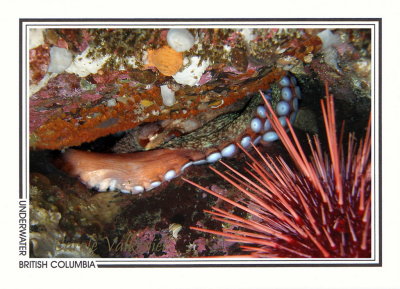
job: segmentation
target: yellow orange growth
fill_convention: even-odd
[[[167,76],[171,76],[178,72],[182,66],[183,62],[183,56],[181,52],[177,52],[168,46],[164,46],[160,48],[155,50],[148,50],[148,66],[155,66],[163,75]]]
[[[141,100],[140,104],[141,102],[141,106],[142,104],[144,107],[148,107],[154,104],[155,103],[149,100],[145,99],[143,100]]]

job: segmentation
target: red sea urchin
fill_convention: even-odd
[[[356,146],[354,133],[349,134],[347,153],[343,147],[343,126],[338,141],[336,131],[333,96],[329,94],[326,84],[326,99],[321,102],[329,149],[329,154],[323,151],[318,136],[308,137],[312,155],[307,158],[288,120],[289,133],[283,128],[268,102],[266,102],[271,123],[295,164],[297,169],[292,169],[281,156],[275,158],[263,154],[253,145],[258,157],[254,157],[244,150],[251,160],[244,169],[247,174],[243,174],[221,161],[228,171],[223,173],[209,167],[216,173],[242,193],[244,197],[240,202],[233,201],[191,181],[187,182],[246,212],[248,216],[244,218],[213,206],[213,211],[204,211],[212,215],[214,219],[229,225],[223,232],[195,227],[190,228],[200,231],[223,236],[229,241],[242,243],[241,248],[249,253],[248,257],[309,258],[371,258],[371,120],[370,118],[364,139]]]

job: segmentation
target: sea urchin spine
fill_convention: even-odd
[[[252,257],[305,258],[371,258],[371,136],[371,118],[369,121],[364,139],[357,146],[354,133],[349,133],[347,152],[343,147],[343,125],[338,142],[336,129],[333,97],[326,86],[326,99],[321,101],[322,112],[327,136],[329,153],[323,151],[318,136],[308,137],[312,156],[307,157],[289,121],[287,121],[289,132],[284,129],[263,95],[271,123],[289,154],[296,168],[292,169],[281,156],[275,157],[264,155],[253,144],[257,157],[252,156],[249,152],[243,150],[251,160],[244,169],[246,173],[241,173],[222,161],[220,162],[229,170],[223,173],[210,166],[210,168],[244,195],[241,201],[237,202],[193,182],[185,179],[189,183],[246,212],[248,217],[241,217],[216,207],[212,207],[213,211],[205,211],[213,216],[215,220],[228,224],[228,228],[218,231],[195,227],[190,228],[200,231],[223,236],[229,241],[242,243],[241,248]]]

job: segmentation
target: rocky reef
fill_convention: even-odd
[[[293,122],[300,136],[323,131],[319,105],[320,98],[324,96],[323,83],[327,82],[337,101],[338,121],[346,120],[346,131],[355,131],[356,135],[362,135],[371,111],[371,35],[368,29],[131,29],[124,28],[92,29],[48,29],[30,30],[29,69],[30,208],[30,236],[32,257],[193,257],[241,254],[238,246],[217,237],[190,230],[188,226],[197,226],[220,230],[222,225],[205,215],[202,211],[216,204],[216,199],[186,184],[179,178],[163,183],[153,190],[136,195],[122,194],[113,190],[102,192],[99,187],[87,188],[78,179],[68,175],[60,162],[64,151],[71,148],[88,152],[113,153],[149,152],[165,148],[166,144],[205,127],[217,119],[233,113],[242,113],[248,106],[250,99],[260,91],[275,91],[277,82],[289,73],[294,76],[302,97]],[[184,172],[185,177],[235,199],[237,192],[212,174],[206,166],[192,166]],[[286,155],[278,140],[260,148],[270,154]],[[245,155],[239,152],[228,161],[234,168],[241,168],[247,159]],[[223,203],[227,211],[236,209]],[[307,139],[303,138],[302,143],[307,147]],[[122,139],[129,135],[129,143]],[[222,168],[219,163],[215,163],[216,168]]]

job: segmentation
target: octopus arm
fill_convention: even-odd
[[[172,179],[180,174],[192,161],[204,156],[200,153],[195,151],[182,149],[164,149],[122,154],[110,154],[90,152],[70,149],[63,154],[64,168],[71,175],[79,177],[81,181],[89,187],[96,188],[100,191],[113,190],[117,190],[128,193],[140,193],[146,190],[150,190],[159,185],[163,182]]]

